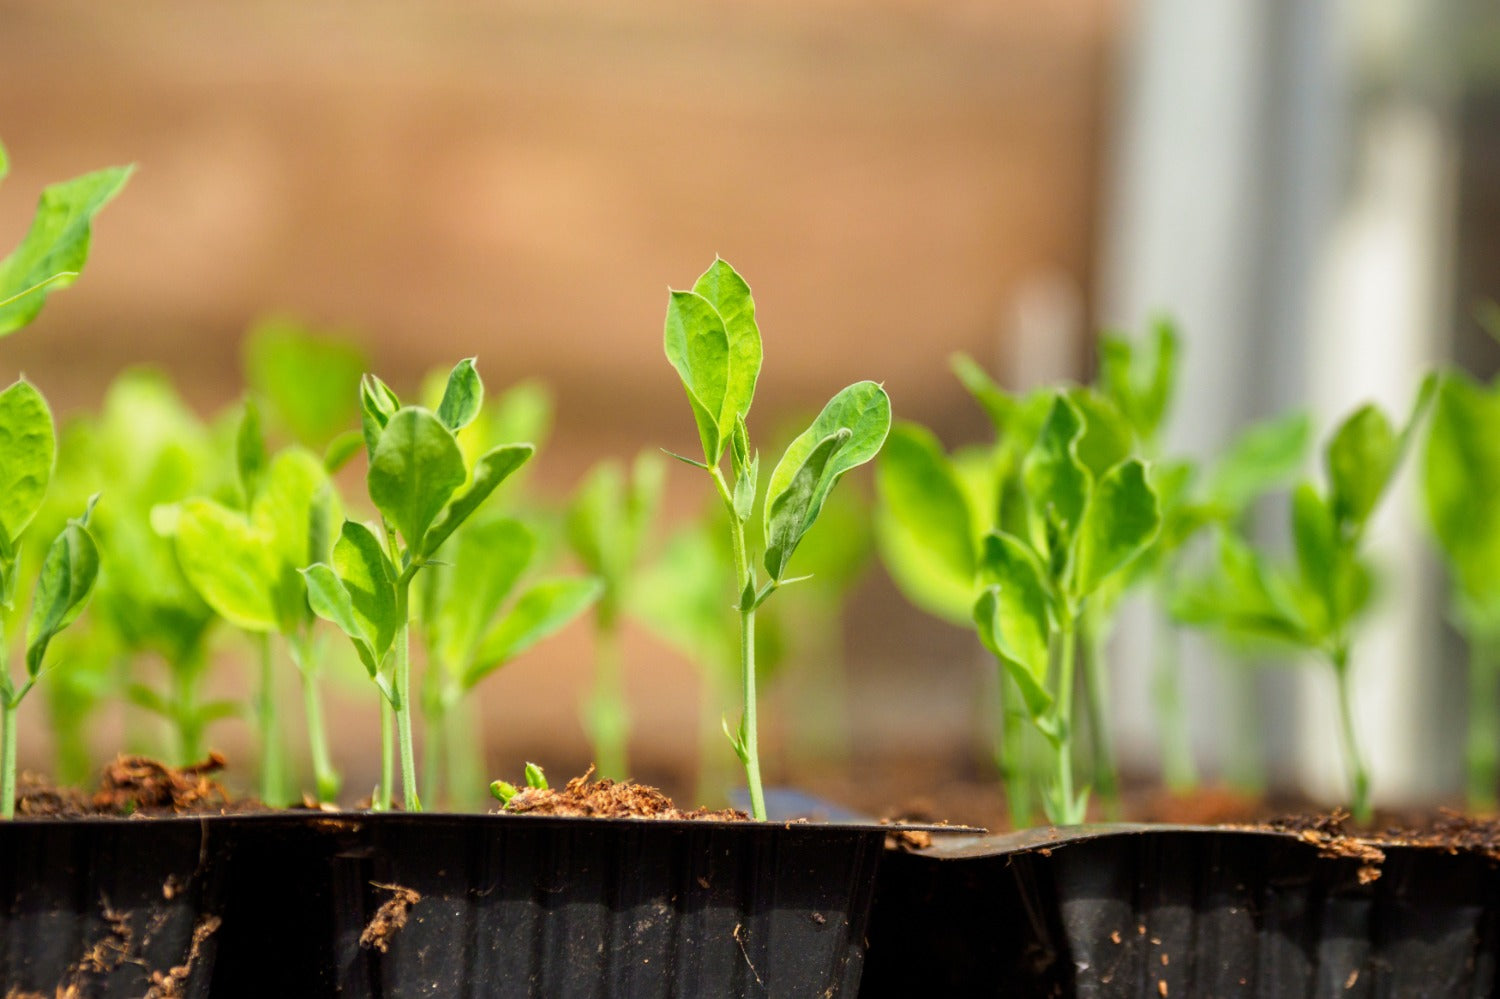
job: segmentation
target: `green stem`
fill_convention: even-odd
[[[317,666],[300,636],[289,639],[289,649],[299,672],[304,700],[305,720],[317,795],[320,803],[336,802],[341,786],[341,778],[331,759],[324,718]]]
[[[753,819],[764,822],[766,816],[758,750],[758,730],[756,706],[755,645],[755,611],[753,602],[746,599],[746,594],[753,594],[755,587],[754,571],[748,562],[744,525],[736,513],[732,495],[718,468],[712,468],[711,472],[730,517],[736,584],[736,600],[739,606],[741,639],[740,648],[743,712],[738,742],[739,752],[745,768]]]
[[[448,727],[446,723],[446,711],[440,697],[425,697],[423,705],[424,728],[423,733],[423,785],[430,801],[436,802],[439,808],[452,808],[451,791],[444,771],[446,759],[445,749],[440,743],[445,740]]]
[[[398,593],[398,610],[401,620],[395,639],[395,659],[394,682],[399,703],[394,705],[401,761],[403,803],[406,811],[417,812],[422,810],[417,787],[410,703],[410,627],[407,601],[408,591],[404,586]]]
[[[1057,734],[1053,741],[1056,772],[1054,786],[1046,798],[1046,811],[1049,821],[1062,825],[1078,824],[1083,821],[1087,798],[1075,795],[1072,752],[1072,706],[1075,671],[1076,626],[1071,615],[1064,615],[1059,627],[1050,635],[1049,652],[1052,670],[1058,681],[1058,697],[1056,707]]]
[[[1196,787],[1199,778],[1192,752],[1190,732],[1182,694],[1182,672],[1176,631],[1169,630],[1158,649],[1152,679],[1152,687],[1160,730],[1163,777],[1168,788],[1177,793],[1187,792]]]
[[[446,760],[445,770],[450,790],[448,798],[450,807],[467,811],[482,808],[489,797],[486,790],[485,762],[473,700],[458,699],[447,711],[445,718]]]
[[[0,818],[8,820],[14,817],[16,792],[17,748],[17,720],[16,715],[18,704],[7,689],[0,701]]]
[[[1105,640],[1094,614],[1084,614],[1078,626],[1083,630],[1086,653],[1083,666],[1085,720],[1089,724],[1093,787],[1098,793],[1107,815],[1111,820],[1118,818],[1120,809],[1118,768],[1115,760],[1105,705],[1108,701],[1104,652]]]
[[[1348,782],[1351,793],[1351,812],[1357,822],[1366,822],[1370,820],[1372,812],[1369,796],[1369,774],[1357,738],[1353,717],[1352,694],[1349,678],[1349,649],[1347,643],[1340,643],[1334,650],[1331,656],[1336,678],[1340,721],[1340,732]]]
[[[381,695],[380,700],[381,759],[381,779],[372,806],[373,811],[386,812],[391,811],[395,769],[394,760],[394,710],[388,699]]]
[[[1466,743],[1467,798],[1470,811],[1490,812],[1495,809],[1497,781],[1500,777],[1500,664],[1497,660],[1493,640],[1486,636],[1475,634],[1469,636],[1468,705],[1468,725]]]
[[[1019,701],[1020,692],[1009,680],[1004,666],[997,661],[997,708],[995,724],[998,728],[996,744],[997,762],[1000,772],[1012,825],[1016,829],[1026,829],[1033,823],[1034,813],[1032,805],[1032,761],[1028,755],[1027,734],[1027,721],[1021,713],[1011,709],[1010,705]]]
[[[584,719],[592,745],[595,765],[600,776],[622,781],[628,776],[628,717],[625,705],[618,624],[616,620],[601,621],[596,631],[596,672],[594,686],[585,706]]]
[[[281,752],[282,748],[275,716],[275,702],[272,641],[271,633],[258,634],[259,672],[255,708],[261,746],[260,798],[263,803],[274,806],[286,803],[286,790]]]
[[[199,671],[199,654],[195,651],[187,653],[182,660],[171,665],[173,693],[172,710],[178,741],[178,764],[190,765],[203,758],[202,738],[204,726],[197,702],[197,682]]]

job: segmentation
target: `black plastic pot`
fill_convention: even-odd
[[[0,978],[7,996],[139,998],[143,996],[206,997],[220,935],[224,872],[217,820],[177,819],[155,820],[102,819],[82,821],[24,820],[0,823]]]
[[[889,857],[882,869],[872,920],[863,997],[954,996],[1208,997],[1213,996],[1352,997],[1487,996],[1496,993],[1500,934],[1500,872],[1484,857],[1409,846],[1383,846],[1383,862],[1321,855],[1318,848],[1290,834],[1234,829],[1117,826],[1028,833],[940,844],[924,853]]]
[[[865,932],[885,831],[882,827],[732,822],[582,819],[487,815],[342,814],[322,816],[276,815],[214,821],[234,823],[228,907],[213,976],[213,996],[253,995],[635,997],[855,995],[865,949]],[[405,924],[372,934],[398,904],[405,891],[420,896],[407,908]]]

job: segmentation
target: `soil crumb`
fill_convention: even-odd
[[[212,752],[206,760],[183,767],[171,767],[149,757],[121,755],[104,767],[93,793],[69,788],[58,788],[29,773],[21,775],[16,803],[16,815],[33,818],[75,818],[97,816],[148,816],[152,817],[218,814],[264,810],[264,806],[252,799],[233,800],[214,776],[226,767],[224,756]]]
[[[153,972],[151,976],[152,985],[143,999],[180,999],[187,994],[185,990],[204,943],[220,928],[221,920],[216,916],[207,916],[195,926],[189,953],[183,964],[175,966],[165,973],[158,971]]]
[[[359,944],[362,949],[375,949],[387,953],[391,940],[408,922],[412,907],[421,900],[421,894],[410,888],[395,884],[372,883],[373,887],[393,893],[391,897],[382,903],[361,933]]]
[[[605,778],[589,783],[595,769],[591,766],[584,775],[570,779],[562,789],[524,787],[502,807],[501,812],[552,816],[740,821],[748,820],[748,814],[737,810],[679,809],[660,789],[628,781],[620,782]]]

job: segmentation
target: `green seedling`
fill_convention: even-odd
[[[471,358],[454,366],[437,410],[401,404],[397,394],[372,374],[360,386],[362,434],[370,461],[366,478],[368,496],[380,514],[378,529],[347,520],[333,548],[331,564],[319,562],[303,569],[311,608],[345,632],[383,698],[382,737],[382,782],[376,797],[376,807],[390,808],[393,779],[392,721],[399,745],[404,806],[409,810],[420,810],[410,708],[410,589],[415,576],[433,561],[454,532],[477,511],[494,490],[533,454],[532,444],[506,444],[487,451],[470,467],[454,435],[480,414],[483,396],[482,383]]]
[[[176,554],[186,578],[208,605],[227,622],[257,637],[260,665],[255,711],[262,749],[262,800],[272,803],[288,800],[281,763],[282,738],[277,730],[272,637],[280,636],[301,678],[310,751],[318,801],[335,801],[340,781],[329,754],[318,679],[320,663],[313,639],[314,618],[299,569],[327,559],[331,551],[333,525],[342,521],[339,500],[320,457],[296,445],[268,458],[253,403],[246,403],[239,430],[237,452],[241,503],[234,506],[208,498],[192,498],[180,504],[175,526]]]
[[[763,526],[765,582],[760,581],[746,541],[746,528],[755,507],[759,483],[759,454],[751,448],[746,421],[762,362],[762,344],[749,287],[727,262],[717,259],[688,291],[671,291],[664,330],[664,351],[686,390],[703,450],[703,460],[680,459],[707,472],[730,519],[734,569],[734,603],[740,618],[740,658],[743,707],[739,725],[732,729],[726,720],[723,727],[745,768],[754,818],[764,821],[765,813],[758,745],[755,652],[755,611],[772,593],[795,578],[788,575],[789,560],[820,513],[829,491],[845,473],[876,456],[890,428],[890,400],[881,386],[869,381],[854,383],[834,396],[808,429],[794,439],[770,475],[765,491]],[[726,480],[721,467],[726,451],[730,455],[731,478]]]
[[[445,548],[442,563],[431,562],[421,578],[421,617],[428,661],[422,688],[422,705],[426,724],[425,783],[428,792],[463,802],[465,787],[482,787],[473,750],[478,741],[469,717],[455,718],[455,713],[479,683],[537,643],[563,629],[599,599],[604,586],[595,577],[551,577],[522,584],[535,562],[537,547],[534,531],[520,520],[485,513],[477,516],[458,530]]]
[[[630,722],[625,701],[620,642],[623,601],[639,570],[649,530],[658,508],[666,469],[659,455],[645,452],[636,459],[629,478],[617,462],[604,462],[594,468],[578,491],[567,516],[567,535],[572,549],[588,571],[602,582],[602,591],[594,612],[596,663],[594,685],[583,706],[583,722],[593,748],[594,763],[600,776],[620,780],[628,776],[627,749]]]
[[[367,357],[352,339],[315,333],[304,326],[286,318],[270,318],[255,325],[243,343],[243,367],[248,388],[266,418],[267,428],[302,446],[322,453],[328,471],[335,471],[359,452],[363,436],[351,427],[358,425],[358,386],[363,373],[369,367]]]
[[[1337,689],[1338,729],[1354,817],[1365,822],[1371,815],[1369,774],[1353,719],[1351,652],[1356,624],[1370,602],[1373,574],[1362,552],[1367,526],[1395,477],[1407,447],[1434,393],[1435,379],[1425,380],[1406,426],[1398,431],[1378,406],[1366,405],[1347,418],[1335,432],[1324,450],[1325,489],[1320,490],[1309,480],[1298,485],[1291,498],[1291,524],[1296,568],[1281,568],[1226,530],[1219,540],[1216,567],[1210,577],[1184,585],[1173,612],[1186,623],[1210,627],[1235,640],[1279,643],[1318,656],[1330,666]]]
[[[502,780],[495,780],[490,785],[491,795],[500,802],[503,809],[520,791],[512,784]],[[525,768],[525,778],[528,788],[535,790],[547,790],[549,786],[541,767],[534,763],[527,762]]]
[[[1447,568],[1450,581],[1450,615],[1466,638],[1469,648],[1466,755],[1467,793],[1471,808],[1493,812],[1500,775],[1500,432],[1500,385],[1478,383],[1467,375],[1453,373],[1443,376],[1437,390],[1422,471],[1422,490],[1430,528]]]

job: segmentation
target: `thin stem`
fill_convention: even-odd
[[[1056,775],[1052,792],[1046,796],[1046,811],[1049,821],[1058,824],[1070,825],[1082,822],[1086,799],[1075,795],[1072,753],[1072,704],[1075,679],[1075,659],[1076,627],[1071,617],[1067,615],[1050,637],[1049,650],[1052,669],[1057,678],[1058,694],[1056,709],[1057,735],[1054,741]]]
[[[381,695],[380,700],[381,758],[381,780],[372,804],[373,811],[386,812],[391,810],[395,775],[394,722],[394,710],[388,699]]]
[[[300,636],[289,638],[289,649],[300,676],[304,702],[304,711],[317,796],[320,803],[336,801],[341,785],[341,777],[331,760],[324,718],[317,666]]]
[[[1089,727],[1093,786],[1098,793],[1108,816],[1117,819],[1120,807],[1118,773],[1105,705],[1108,701],[1104,649],[1104,637],[1095,614],[1084,613],[1078,626],[1083,630],[1086,652],[1083,667],[1085,717]]]
[[[0,700],[0,768],[4,769],[0,776],[0,817],[7,820],[14,817],[16,792],[17,746],[17,705],[8,689]]]
[[[1346,643],[1341,643],[1334,650],[1331,657],[1336,679],[1340,721],[1340,732],[1347,777],[1351,793],[1351,812],[1356,821],[1365,822],[1371,818],[1372,812],[1369,796],[1369,775],[1357,738],[1353,717],[1351,689],[1349,679],[1349,650]]]
[[[255,708],[261,746],[260,798],[263,803],[270,805],[285,804],[286,790],[281,752],[282,748],[275,716],[275,702],[272,644],[272,635],[268,632],[257,635],[259,671]]]
[[[177,733],[180,765],[191,765],[203,757],[202,742],[203,722],[198,708],[196,691],[199,668],[199,653],[195,650],[189,652],[179,661],[171,665],[173,693],[172,711]]]
[[[623,781],[628,775],[627,736],[629,723],[624,698],[618,620],[601,621],[596,631],[596,672],[594,686],[585,707],[585,722],[593,748],[594,762],[600,776]]]
[[[745,592],[754,590],[754,572],[748,562],[744,526],[735,511],[733,499],[720,470],[715,467],[710,470],[730,517],[736,584],[736,600],[739,606],[741,629],[740,649],[743,710],[739,742],[739,749],[745,768],[753,818],[763,822],[766,816],[758,750],[758,732],[756,704],[755,647],[755,612],[753,604],[745,599]]]
[[[394,682],[398,697],[395,712],[400,752],[404,809],[409,812],[422,811],[417,789],[410,701],[410,627],[407,603],[407,591],[404,587],[398,594],[398,608],[401,622],[395,640],[395,661]]]
[[[1496,805],[1496,789],[1500,774],[1500,662],[1496,659],[1494,641],[1487,636],[1472,633],[1469,637],[1468,702],[1468,725],[1466,743],[1467,799],[1471,811],[1493,811]]]
[[[445,770],[449,788],[448,800],[450,807],[471,810],[478,808],[487,800],[483,740],[478,737],[478,725],[472,700],[458,699],[446,713],[445,732],[447,760]]]
[[[1157,651],[1152,680],[1152,688],[1161,736],[1161,750],[1164,781],[1169,789],[1178,793],[1189,791],[1197,785],[1199,778],[1192,751],[1190,733],[1182,693],[1182,673],[1177,632],[1169,630]]]

